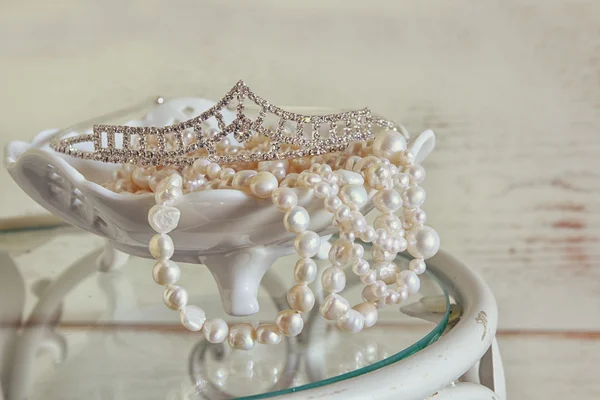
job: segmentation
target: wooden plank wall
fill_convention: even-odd
[[[438,147],[427,163],[427,213],[442,235],[443,247],[458,255],[483,274],[497,296],[501,313],[500,327],[512,398],[598,398],[600,389],[588,369],[598,361],[600,322],[600,196],[600,3],[591,1],[424,1],[416,2],[351,0],[286,2],[264,0],[252,2],[209,1],[176,3],[155,1],[133,2],[11,2],[0,4],[0,144],[27,138],[45,127],[60,126],[137,102],[140,98],[162,94],[219,96],[239,79],[244,79],[256,92],[278,104],[369,106],[404,123],[413,133],[430,127],[438,133]],[[1,171],[1,217],[14,217],[41,211]],[[545,396],[535,396],[539,387],[546,387]],[[568,396],[574,386],[578,396]]]

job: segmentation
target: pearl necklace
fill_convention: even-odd
[[[279,312],[273,322],[255,327],[248,323],[238,323],[230,326],[221,318],[207,319],[204,310],[197,306],[188,304],[188,293],[183,287],[176,285],[181,273],[176,263],[170,260],[174,253],[174,244],[168,233],[175,229],[179,223],[180,211],[172,205],[192,185],[179,174],[160,169],[152,177],[144,176],[145,181],[154,190],[156,205],[149,210],[148,221],[157,234],[148,242],[150,252],[157,261],[153,269],[153,277],[157,284],[164,285],[163,299],[168,308],[178,311],[182,325],[192,331],[201,331],[210,343],[220,343],[227,340],[232,348],[249,350],[257,343],[278,344],[284,336],[293,337],[301,332],[304,324],[302,315],[314,307],[316,297],[308,285],[317,278],[317,265],[312,259],[320,249],[321,239],[317,233],[309,230],[310,216],[306,209],[298,205],[298,198],[292,187],[304,187],[312,190],[315,197],[323,200],[325,209],[333,214],[333,224],[339,228],[339,238],[330,248],[328,258],[331,265],[324,270],[321,278],[323,289],[329,293],[318,310],[323,317],[335,322],[342,331],[357,332],[376,323],[379,308],[405,301],[409,294],[418,293],[420,286],[420,275],[426,271],[425,260],[435,255],[439,248],[439,237],[433,228],[425,225],[426,215],[421,208],[426,196],[421,184],[425,177],[425,170],[414,162],[414,156],[406,147],[406,139],[398,131],[383,131],[370,144],[373,155],[347,157],[343,168],[334,171],[329,164],[323,163],[324,157],[313,157],[310,167],[292,177],[288,175],[279,183],[276,169],[282,166],[270,164],[273,169],[256,171],[248,170],[238,172],[201,159],[194,162],[193,169],[218,183],[204,182],[206,188],[219,188],[224,180],[236,188],[244,189],[261,199],[271,198],[274,205],[284,214],[283,223],[287,231],[296,235],[293,245],[299,258],[294,269],[295,285],[286,293],[290,308]],[[340,293],[345,288],[346,278],[343,268],[349,266],[365,285],[362,291],[363,302],[352,307]],[[372,202],[380,213],[371,227],[360,210],[369,200],[368,188],[374,192]],[[409,269],[401,271],[393,261],[398,253],[407,250],[414,258],[409,264]],[[364,259],[364,248],[355,238],[372,244],[373,266]],[[399,216],[393,214],[403,209]]]

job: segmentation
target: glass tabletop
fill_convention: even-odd
[[[318,304],[305,318],[305,328],[301,335],[274,346],[257,345],[250,351],[231,350],[228,345],[208,344],[201,334],[187,331],[179,325],[177,315],[163,306],[160,289],[151,278],[152,261],[131,256],[117,271],[99,272],[95,260],[102,251],[103,239],[70,227],[57,228],[0,233],[0,291],[3,295],[3,304],[0,308],[2,371],[8,371],[8,386],[3,389],[15,398],[42,399],[214,399],[235,398],[256,399],[303,390],[358,376],[406,358],[436,341],[447,326],[450,310],[449,294],[432,273],[422,275],[421,292],[402,305],[388,306],[381,310],[377,325],[355,334],[341,332],[331,323],[318,316]],[[202,265],[182,264],[182,283],[189,289],[191,302],[202,306],[210,316],[221,317],[231,322],[249,322],[256,324],[272,320],[279,309],[287,308],[285,293],[293,282],[292,273],[295,256],[281,258],[266,274],[259,294],[260,312],[250,317],[230,317],[223,312],[217,289],[208,270]],[[344,293],[352,305],[360,302],[360,281],[349,271],[347,288]],[[397,262],[402,269],[407,267],[408,259],[399,256]],[[316,284],[313,288],[318,299],[324,296]],[[318,261],[323,269],[328,262]]]

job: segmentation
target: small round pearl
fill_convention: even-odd
[[[384,281],[378,280],[377,280],[369,286],[372,290],[373,294],[379,298],[384,297],[387,293],[387,286]]]
[[[368,302],[364,302],[356,305],[352,308],[359,312],[363,315],[364,319],[364,327],[367,328],[373,326],[376,322],[378,318],[378,312],[376,307],[372,303]]]
[[[372,149],[375,156],[389,159],[389,161],[395,164],[399,162],[401,154],[406,148],[406,140],[402,134],[396,131],[385,131],[378,134],[373,141]]]
[[[395,255],[385,250],[378,246],[373,246],[371,249],[372,257],[378,262],[391,262],[395,259]]]
[[[286,211],[294,207],[298,204],[298,199],[297,195],[293,189],[287,188],[279,188],[274,190],[271,196],[273,203],[278,209],[282,211]]]
[[[213,179],[219,178],[219,177],[221,170],[221,166],[218,164],[214,163],[210,163],[206,168],[206,174],[209,178],[215,180]]]
[[[383,229],[390,233],[403,233],[402,223],[400,219],[396,215],[389,213],[385,213],[376,217],[373,224],[374,229]]]
[[[388,289],[388,292],[385,297],[385,304],[392,305],[392,304],[396,304],[398,301],[400,296],[398,292],[392,289]]]
[[[316,184],[314,188],[314,192],[316,197],[322,199],[326,198],[329,195],[330,191],[330,187],[327,183],[321,182],[317,184]]]
[[[411,218],[412,222],[418,225],[423,225],[426,221],[427,216],[425,212],[421,209],[416,209],[413,213]]]
[[[330,171],[323,174],[322,174],[324,181],[330,184],[338,184],[339,180],[339,178],[337,174],[333,172]]]
[[[176,228],[179,222],[180,216],[180,210],[175,207],[164,205],[154,205],[150,210],[148,214],[148,220],[151,226],[156,232],[161,233],[167,233],[171,231]]]
[[[348,301],[340,295],[336,294],[329,294],[324,300],[319,310],[321,315],[328,320],[336,320],[346,313],[350,307]]]
[[[331,196],[326,197],[325,202],[324,200],[325,209],[331,213],[334,213],[337,209],[343,205],[343,204],[341,200],[338,196],[333,196],[329,195]]]
[[[393,181],[394,186],[399,189],[402,189],[406,187],[410,184],[410,179],[408,175],[403,173],[399,173],[394,176]]]
[[[408,149],[403,152],[402,153],[400,157],[400,164],[405,165],[409,165],[414,163],[415,157],[414,153],[413,153]]]
[[[343,331],[355,333],[359,332],[363,329],[364,325],[364,316],[358,311],[353,309],[349,309],[337,322],[337,326]]]
[[[440,245],[440,240],[439,236],[435,230],[428,226],[418,226],[407,232],[406,239],[408,243],[408,252],[415,258],[427,259],[433,257],[438,252]]]
[[[285,179],[287,172],[285,168],[283,167],[276,167],[270,170],[270,172],[275,176],[279,183]]]
[[[310,311],[314,306],[315,302],[315,298],[314,294],[310,288],[305,284],[297,284],[290,289],[287,294],[287,300],[290,307],[297,311],[302,313]]]
[[[167,259],[160,259],[155,265],[152,272],[153,278],[156,283],[160,285],[168,285],[176,283],[180,279],[181,273],[179,266],[174,262]]]
[[[251,178],[250,179],[250,189],[251,193],[260,198],[269,198],[274,190],[278,187],[279,183],[276,177],[271,173],[267,171],[261,171]]]
[[[275,323],[282,334],[288,337],[296,336],[302,331],[304,324],[302,317],[299,313],[294,310],[290,309],[286,309],[278,313],[275,319]]]
[[[357,275],[360,276],[364,275],[368,273],[370,269],[370,265],[369,264],[366,260],[362,259],[361,259],[354,263],[352,267],[352,271]]]
[[[342,221],[347,219],[350,218],[351,212],[351,208],[346,205],[342,205],[336,210],[335,214],[335,218],[339,221]]]
[[[401,286],[397,287],[398,298],[397,303],[401,304],[405,302],[408,298],[409,294],[407,289],[405,286],[399,287]]]
[[[300,258],[296,263],[294,271],[294,277],[297,283],[312,283],[316,277],[317,271],[318,269],[316,263],[312,259],[308,258]]]
[[[253,176],[257,175],[257,171],[253,170],[243,170],[236,173],[233,178],[231,184],[234,189],[241,190],[245,189],[249,185],[249,181]]]
[[[239,323],[231,326],[229,330],[228,339],[229,344],[232,348],[244,350],[249,350],[253,348],[255,344],[256,338],[256,333],[254,328],[251,324],[245,323]]]
[[[202,329],[204,335],[207,341],[211,343],[221,343],[228,337],[229,328],[227,324],[223,319],[217,318],[213,318],[205,321],[204,325]]]
[[[394,213],[402,207],[402,197],[396,190],[392,189],[382,189],[376,193],[373,199],[373,202],[376,208],[383,213]]]
[[[398,272],[398,268],[396,264],[392,262],[378,262],[374,264],[373,269],[377,272],[378,278],[387,284],[392,284],[396,282],[396,276]]]
[[[409,262],[409,269],[415,273],[415,274],[420,275],[424,273],[426,269],[426,265],[423,259],[414,259]]]
[[[346,279],[344,271],[340,267],[333,266],[324,270],[321,279],[322,284],[324,290],[330,293],[337,293],[342,291],[345,287],[346,283]]]
[[[364,185],[350,184],[343,186],[340,192],[340,198],[344,203],[348,205],[352,205],[359,209],[367,203],[368,199],[368,195]]]
[[[265,324],[259,326],[256,330],[256,342],[263,344],[277,344],[281,342],[283,336],[275,324]]]
[[[414,294],[418,292],[420,287],[420,280],[418,276],[412,271],[408,270],[402,270],[397,276],[397,283],[398,287],[405,287],[409,294]]]
[[[155,234],[151,239],[149,243],[149,250],[152,256],[157,259],[168,259],[172,257],[174,253],[174,244],[170,236],[163,234]]]
[[[308,213],[304,208],[299,206],[295,206],[286,212],[283,220],[285,228],[288,232],[295,233],[300,233],[306,230],[310,222],[310,217]]]
[[[360,280],[366,285],[369,285],[373,283],[377,280],[377,274],[375,270],[371,269],[365,274],[360,276]]]
[[[294,246],[297,253],[300,257],[314,257],[319,250],[321,244],[320,237],[315,232],[311,231],[305,231],[297,235],[294,241]]]
[[[170,308],[174,310],[179,310],[186,306],[188,298],[187,291],[182,287],[173,285],[166,288],[163,293],[163,300],[166,305]]]
[[[182,325],[189,330],[195,332],[201,330],[206,320],[206,315],[204,310],[197,306],[193,305],[187,305],[180,310],[180,320]]]
[[[389,236],[389,235],[385,229],[378,229],[376,230],[377,238],[374,243],[374,244],[379,247],[384,248],[386,243]]]
[[[413,164],[415,165],[412,165],[408,168],[407,173],[414,182],[418,184],[423,182],[426,176],[426,174],[425,170],[422,166],[418,164]]]
[[[382,164],[374,164],[369,167],[366,174],[367,182],[370,186],[376,189],[380,190],[384,188],[391,183],[392,176],[389,168]]]
[[[354,261],[360,260],[364,255],[364,248],[361,244],[357,243],[354,243],[352,247],[351,259]]]
[[[359,236],[361,240],[367,243],[369,243],[373,241],[376,237],[376,232],[374,228],[369,226],[370,227],[364,228],[366,229],[361,232],[359,232]]]
[[[353,248],[353,244],[349,241],[342,239],[338,239],[332,246],[328,254],[328,258],[331,263],[336,266],[344,266],[351,262],[352,258]]]
[[[426,195],[425,191],[422,187],[415,185],[411,185],[405,189],[402,195],[404,206],[408,208],[413,208],[420,207],[424,203],[426,199]]]

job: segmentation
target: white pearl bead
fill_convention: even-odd
[[[409,295],[408,290],[405,286],[401,286],[403,287],[397,287],[398,298],[397,303],[400,304],[404,303],[408,298]]]
[[[409,262],[409,269],[415,273],[415,274],[419,275],[423,274],[426,270],[426,265],[423,259],[414,259]]]
[[[263,344],[277,344],[281,342],[283,336],[275,324],[265,324],[259,326],[256,330],[256,342]]]
[[[342,221],[347,219],[350,218],[351,212],[351,208],[346,205],[342,205],[336,210],[335,214],[335,218],[339,221]]]
[[[141,189],[149,189],[149,184],[150,174],[148,174],[146,169],[144,168],[138,167],[136,168],[135,168],[132,174],[132,181]]]
[[[206,159],[197,159],[192,165],[193,170],[200,174],[206,174],[206,167],[212,163]]]
[[[408,251],[413,257],[418,258],[427,259],[433,257],[438,252],[440,245],[440,239],[436,231],[432,228],[428,226],[418,226],[407,232],[406,239],[408,243]]]
[[[348,184],[348,185],[343,186],[340,192],[340,198],[344,203],[348,205],[352,205],[359,209],[367,203],[368,199],[368,195],[366,190],[363,185]]]
[[[310,221],[310,217],[308,213],[304,208],[299,206],[295,206],[286,212],[284,219],[284,225],[287,231],[293,233],[300,233],[305,231],[309,225]]]
[[[348,226],[352,232],[360,233],[366,229],[368,225],[366,218],[359,212],[354,210],[351,214],[349,222],[349,226]]]
[[[376,236],[376,232],[374,228],[369,226],[370,227],[364,228],[366,229],[361,232],[359,232],[359,236],[361,240],[367,243],[368,243],[372,242],[375,238]]]
[[[385,250],[378,246],[372,246],[371,250],[372,256],[377,262],[391,262],[395,259],[395,255]]]
[[[397,303],[400,297],[399,293],[396,291],[392,289],[388,289],[388,292],[385,297],[385,304],[391,305]]]
[[[210,179],[214,179],[218,178],[221,171],[221,166],[218,164],[214,163],[210,163],[206,168],[206,174]]]
[[[376,307],[372,303],[368,302],[364,302],[357,305],[352,308],[359,312],[363,315],[364,319],[364,327],[367,328],[373,326],[376,322],[378,318],[378,311]]]
[[[156,232],[161,233],[167,233],[171,231],[176,228],[179,222],[180,216],[180,210],[175,207],[164,205],[154,205],[150,210],[148,214],[148,220],[151,226]]]
[[[159,192],[172,187],[176,187],[181,188],[183,185],[183,179],[179,174],[175,172],[171,172],[170,174],[158,182],[155,187],[154,191]]]
[[[320,237],[315,232],[311,231],[305,231],[298,234],[294,241],[294,246],[297,253],[300,257],[314,257],[319,250],[321,243]]]
[[[188,305],[180,310],[180,320],[182,325],[187,329],[195,332],[201,330],[206,320],[206,315],[204,310],[197,306],[193,305]]]
[[[366,171],[373,165],[380,163],[380,161],[378,157],[372,156],[368,156],[366,157],[361,159],[353,165],[352,171],[356,173],[361,173]]]
[[[251,178],[250,179],[250,190],[252,194],[260,198],[269,198],[274,190],[278,187],[279,183],[276,177],[271,173],[267,171],[261,171]]]
[[[368,184],[372,187],[379,190],[383,189],[387,186],[391,184],[392,177],[389,168],[383,164],[374,164],[369,167],[366,174],[366,179]]]
[[[211,343],[221,343],[228,337],[229,328],[227,324],[223,319],[217,318],[213,318],[205,321],[204,325],[202,329],[204,335],[207,341]]]
[[[270,172],[275,176],[278,181],[278,182],[282,182],[285,178],[287,174],[287,172],[285,168],[283,167],[276,167],[270,170]]]
[[[296,263],[294,271],[294,277],[297,283],[312,283],[316,277],[317,271],[318,269],[316,263],[312,259],[308,258],[300,258]]]
[[[334,213],[337,209],[343,205],[342,201],[341,200],[338,196],[333,196],[329,195],[324,201],[325,209],[331,213]]]
[[[358,243],[354,243],[352,249],[352,258],[351,256],[352,261],[356,261],[361,259],[364,255],[364,247],[360,244]]]
[[[426,195],[425,191],[422,187],[415,185],[411,185],[405,189],[402,195],[404,207],[409,208],[414,208],[419,207],[424,203],[426,199]]]
[[[412,222],[418,225],[423,225],[426,221],[427,216],[424,210],[418,209],[413,212],[412,217],[412,219],[411,217]]]
[[[362,299],[368,302],[373,302],[379,300],[379,297],[374,294],[372,286],[370,285],[366,285],[362,290],[361,295]]]
[[[321,315],[328,320],[336,320],[346,313],[350,307],[348,301],[340,295],[336,294],[329,294],[324,300],[319,310]]]
[[[330,187],[327,183],[321,182],[314,186],[314,192],[316,197],[322,199],[326,198],[329,195],[330,191]]]
[[[426,176],[425,170],[422,166],[418,164],[413,164],[415,165],[412,165],[408,168],[407,173],[414,182],[418,184],[419,183],[423,182]]]
[[[228,339],[229,344],[232,348],[244,350],[249,350],[253,348],[255,344],[256,337],[256,333],[254,328],[251,324],[245,323],[241,323],[232,325],[229,330]]]
[[[305,284],[297,284],[290,289],[287,294],[287,301],[291,308],[297,311],[302,313],[310,311],[314,306],[315,302],[315,298],[314,294],[310,288]]]
[[[167,259],[160,259],[155,265],[152,272],[153,278],[156,283],[160,285],[168,285],[176,283],[180,279],[181,273],[179,266],[174,262]]]
[[[415,159],[415,155],[411,151],[407,149],[400,155],[400,164],[405,165],[410,165],[414,163]]]
[[[363,329],[364,325],[364,318],[362,314],[358,311],[353,309],[349,309],[337,322],[337,327],[343,331],[355,333],[359,332]]]
[[[412,271],[408,270],[402,270],[397,276],[397,283],[398,287],[405,287],[409,294],[414,294],[418,292],[420,287],[420,280],[418,276]]]
[[[298,205],[298,199],[297,195],[293,189],[287,188],[279,188],[274,190],[271,196],[273,203],[278,209],[282,211],[286,211]]]
[[[275,323],[282,334],[288,337],[296,336],[302,331],[304,324],[302,317],[299,313],[294,310],[290,309],[286,309],[278,313],[275,319]]]
[[[344,266],[352,261],[353,245],[351,242],[343,239],[338,239],[332,246],[328,254],[328,258],[331,263],[336,266]]]
[[[236,173],[233,178],[231,184],[233,188],[238,190],[242,190],[248,187],[250,179],[254,176],[257,175],[257,171],[253,170],[243,170]]]
[[[350,184],[357,185],[364,185],[364,178],[358,173],[347,170],[337,170],[336,173],[339,179],[337,183],[342,186]]]
[[[378,278],[387,284],[392,284],[396,282],[396,276],[398,273],[398,268],[396,264],[392,262],[378,262],[374,264],[373,269],[377,272]]]
[[[403,238],[405,237],[395,237],[394,240],[393,249],[393,253],[399,253],[405,251],[407,248],[407,243],[406,239]]]
[[[378,134],[373,141],[372,149],[375,156],[389,159],[389,161],[395,164],[399,162],[401,154],[406,148],[406,140],[402,134],[396,131],[385,131]]]
[[[385,213],[376,217],[373,224],[374,229],[383,229],[390,233],[403,233],[402,223],[400,219],[396,215],[389,213]]]
[[[331,166],[327,164],[322,164],[316,172],[318,173],[325,178],[325,174],[331,173],[332,171],[332,170]]]
[[[392,189],[382,189],[376,193],[373,199],[373,202],[376,208],[383,213],[394,213],[402,207],[402,197],[396,190]]]
[[[369,285],[375,282],[377,278],[377,274],[375,270],[371,269],[365,274],[360,276],[360,280],[366,285]]]
[[[170,236],[163,234],[155,234],[151,239],[149,243],[149,250],[152,256],[157,259],[168,259],[172,257],[174,253],[174,244]]]
[[[394,176],[393,181],[394,186],[399,189],[402,189],[406,187],[410,184],[410,179],[408,175],[403,173],[399,173]]]
[[[341,268],[334,266],[324,269],[321,279],[322,284],[324,290],[330,293],[337,293],[342,291],[345,287],[346,283],[346,279],[344,271]]]
[[[368,273],[370,269],[370,267],[369,263],[365,260],[361,259],[357,261],[357,262],[353,264],[352,269],[355,274],[359,276],[361,276]]]
[[[384,229],[378,229],[376,230],[377,238],[374,243],[377,246],[384,248],[387,240],[389,236],[388,232]]]
[[[373,294],[379,298],[384,297],[387,293],[387,286],[384,281],[378,280],[376,281],[370,285],[371,291],[372,289]]]
[[[183,194],[182,188],[174,186],[168,187],[159,191],[155,192],[155,202],[158,204],[173,205]]]
[[[163,300],[166,305],[170,308],[174,310],[179,310],[187,305],[188,296],[187,291],[182,287],[173,285],[165,288],[163,295]]]
[[[332,183],[334,184],[330,184],[330,195],[335,196],[337,196],[339,192],[340,189],[338,184]]]

